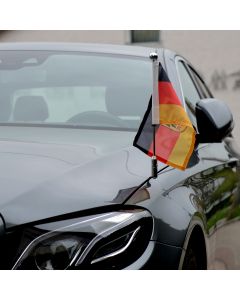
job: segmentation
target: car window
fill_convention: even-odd
[[[178,68],[180,80],[181,85],[184,99],[185,101],[187,111],[194,125],[196,125],[196,121],[195,112],[196,103],[201,99],[200,95],[197,89],[195,84],[192,79],[183,62],[182,61],[178,61]]]
[[[14,92],[13,97],[13,106],[14,108],[19,98],[23,97],[40,96],[46,101],[48,108],[48,116],[45,120],[45,122],[53,123],[57,123],[66,122],[72,117],[79,113],[94,111],[99,111],[106,112],[107,110],[105,100],[106,87],[102,87],[76,86],[64,86],[62,87],[49,87],[35,88],[19,89]],[[13,109],[11,117],[12,121],[14,121]]]
[[[204,99],[205,98],[211,98],[213,97],[210,91],[203,80],[202,79],[199,75],[192,67],[188,66],[189,68],[189,70],[194,78],[194,79],[196,82],[198,86],[201,91],[201,93]]]
[[[151,96],[152,86],[152,66],[150,60],[127,56],[100,54],[88,54],[79,52],[49,51],[19,51],[0,51],[0,123],[19,123],[36,124],[45,126],[49,125],[78,126],[113,128],[118,128],[126,130],[137,130],[146,110]]]

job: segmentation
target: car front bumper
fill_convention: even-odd
[[[175,270],[179,268],[179,264],[182,252],[182,248],[165,244],[160,243],[156,241],[150,241],[150,242],[146,250],[140,258],[132,264],[126,268],[124,269],[137,270],[141,269],[150,270]]]

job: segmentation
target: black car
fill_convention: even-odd
[[[186,170],[182,171],[169,167],[163,170],[164,164],[158,163],[158,178],[151,178],[151,158],[133,146],[133,141],[147,107],[152,91],[152,66],[149,55],[154,49],[127,46],[73,44],[13,43],[0,45],[0,269],[198,269],[215,268],[240,269],[240,241],[238,237],[240,225],[239,168],[239,151],[232,135],[233,123],[232,115],[225,103],[215,99],[201,77],[189,62],[174,52],[164,49],[158,49],[159,59],[184,106],[197,132],[195,148]]]

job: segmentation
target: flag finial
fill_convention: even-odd
[[[157,60],[158,58],[158,54],[156,50],[154,51],[156,52],[152,52],[149,54],[149,58],[152,60]]]

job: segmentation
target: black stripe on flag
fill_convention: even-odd
[[[137,133],[134,139],[133,145],[138,148],[145,153],[148,154],[150,147],[153,141],[153,135],[152,116],[152,98],[151,96],[148,106],[147,111],[146,111],[144,116]],[[158,124],[156,127],[156,131],[159,126]]]
[[[161,82],[170,82],[170,81],[164,69],[160,63],[159,64],[159,72],[158,81]]]

